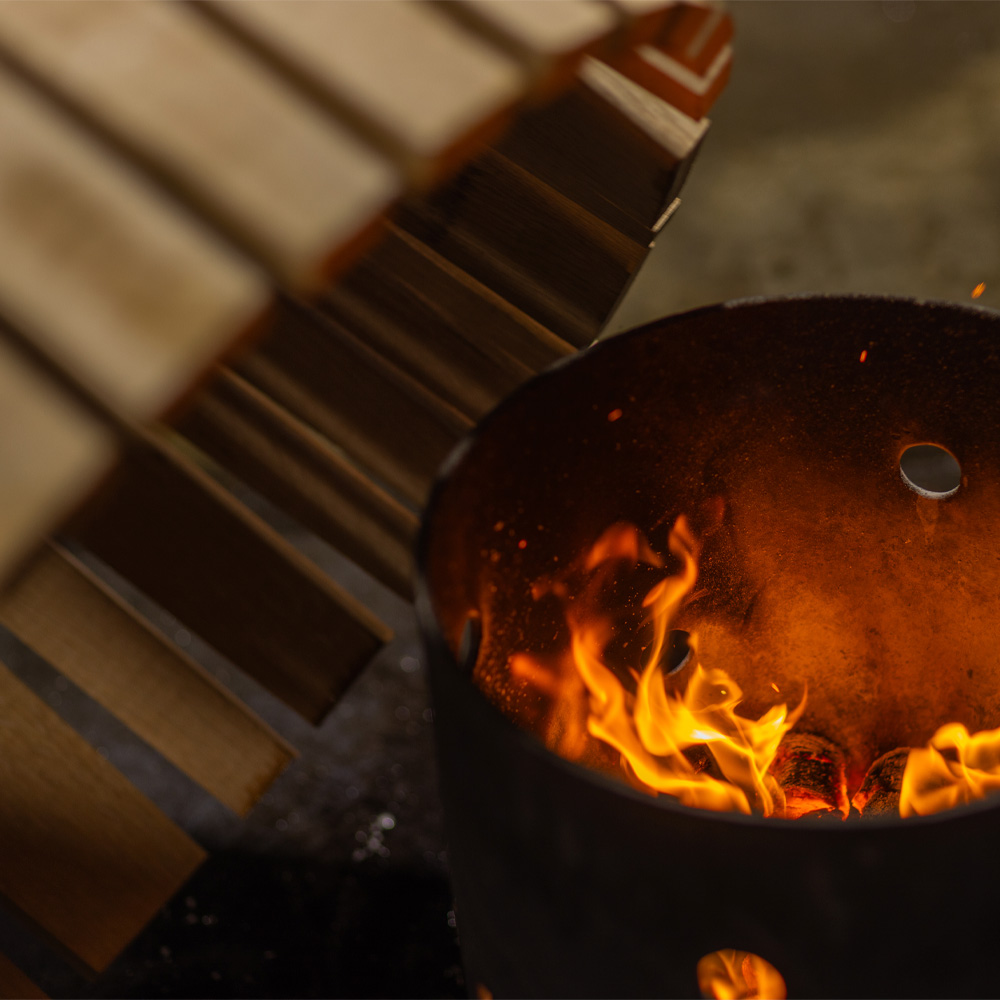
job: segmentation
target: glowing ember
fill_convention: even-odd
[[[582,592],[566,603],[571,636],[570,660],[548,668],[522,653],[510,660],[510,672],[555,699],[547,730],[550,740],[563,755],[575,758],[583,752],[584,731],[618,751],[627,774],[646,790],[675,797],[683,803],[709,809],[781,815],[785,797],[769,769],[782,739],[804,710],[805,698],[791,714],[782,703],[755,720],[736,714],[743,692],[722,669],[708,669],[695,662],[685,691],[678,695],[667,691],[663,664],[671,622],[697,580],[696,546],[684,518],[679,518],[670,534],[669,549],[682,563],[680,571],[657,582],[642,600],[653,629],[641,671],[635,671],[636,689],[630,693],[607,661],[606,652],[616,634],[612,617],[599,611],[606,581],[621,560],[658,567],[662,564],[640,533],[629,525],[614,525],[593,545],[582,562],[590,577]],[[575,715],[573,703],[588,705],[583,725]],[[704,747],[709,753],[698,761],[685,752]],[[697,654],[697,635],[688,638],[693,661]]]
[[[971,294],[972,299],[977,299],[982,296],[984,292],[986,287],[985,282],[981,282],[976,285]]]
[[[862,350],[859,360],[862,364],[866,361],[868,354],[868,350]]]
[[[705,1000],[783,1000],[787,997],[787,989],[783,978],[773,965],[759,956],[749,952],[730,949],[724,949],[705,956],[697,965],[698,988]]]
[[[962,724],[950,723],[937,730],[927,747],[910,751],[903,777],[899,810],[901,816],[929,815],[980,799],[1000,790],[1000,728],[971,735]]]

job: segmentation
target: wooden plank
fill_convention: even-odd
[[[622,35],[620,44],[616,50],[616,54],[627,50],[641,44],[651,43],[662,34],[677,4],[677,0],[608,0],[617,13],[622,23]],[[604,57],[613,62],[613,56]]]
[[[713,62],[700,75],[658,48],[650,45],[641,45],[615,64],[622,73],[691,118],[701,120],[714,103],[728,81],[732,64],[732,48],[728,45],[722,46]]]
[[[575,348],[409,233],[388,222],[383,238],[368,256],[387,279],[391,275],[421,300],[422,305],[432,307],[452,329],[458,332],[495,361],[519,376],[523,372],[536,373],[574,352]]]
[[[649,245],[655,236],[652,228],[664,211],[667,196],[675,187],[674,176],[679,168],[677,159],[653,143],[612,103],[580,81],[576,88],[544,107],[525,112],[493,148],[635,242]]]
[[[0,339],[0,580],[8,576],[31,552],[43,537],[69,515],[110,471],[117,456],[117,444],[113,434],[56,389],[42,374],[20,358],[8,344]]]
[[[0,954],[0,1000],[47,1000],[47,995],[18,967],[6,955]]]
[[[648,245],[639,245],[493,149],[487,150],[463,170],[456,183],[422,202],[402,205],[395,218],[399,225],[566,340],[579,347],[589,344],[597,335],[648,250]]]
[[[523,62],[533,82],[536,98],[548,97],[570,83],[581,57],[613,44],[619,23],[615,10],[609,5],[594,3],[589,0],[561,0],[557,3],[539,3],[534,0],[438,0],[440,8],[472,27]]]
[[[200,395],[179,426],[183,434],[218,463],[331,544],[403,598],[412,599],[412,557],[418,525],[417,516],[377,486],[331,446],[329,442],[231,370],[221,370],[216,380]]]
[[[528,89],[527,76],[521,65],[433,6],[408,0],[381,0],[377,3],[316,3],[309,0],[258,0],[252,3],[215,2],[197,7],[218,15],[340,115],[404,162],[413,182],[424,185],[456,167],[473,150],[498,133],[514,102]]]
[[[392,634],[385,625],[199,468],[151,435],[145,435],[127,457],[108,496],[80,528],[79,537],[96,555],[311,722],[319,723],[358,673]]]
[[[204,852],[0,663],[0,707],[5,722],[0,728],[0,774],[4,791],[0,799],[0,891],[15,908],[95,971],[101,971],[180,887],[205,857]]]
[[[237,372],[301,420],[344,450],[356,463],[417,508],[426,501],[436,470],[471,422],[338,324],[304,304],[283,298],[278,303],[271,335],[256,351],[236,364]]]
[[[730,15],[721,4],[712,2],[680,2],[670,10],[667,21],[658,37],[650,40],[652,44],[698,75],[704,75],[717,58],[722,48],[730,43],[734,34],[734,25]]]
[[[26,86],[0,71],[0,311],[97,392],[132,415],[144,420],[168,409],[215,358],[233,344],[265,306],[268,291],[259,276],[192,219],[185,218],[142,179],[115,160]],[[0,21],[10,10],[0,3]]]
[[[495,149],[635,241],[649,244],[662,224],[664,211],[678,194],[709,123],[696,122],[601,61],[588,59],[584,62],[578,87],[548,105],[521,115],[510,131],[495,144]]]
[[[378,216],[399,192],[401,180],[396,168],[298,94],[294,88],[252,56],[224,32],[181,4],[144,0],[122,3],[104,0],[68,4],[52,0],[0,5],[0,51],[42,86],[53,89],[66,104],[186,198],[264,262],[282,280],[304,288],[318,285],[338,260],[354,252]]]
[[[0,597],[0,622],[171,762],[235,812],[243,816],[296,754],[292,748],[214,679],[149,626],[147,622],[63,548],[50,542],[26,571]]]
[[[397,366],[418,378],[423,384],[472,420],[478,420],[533,372],[506,355],[485,351],[481,342],[490,339],[491,330],[477,329],[478,337],[453,325],[440,301],[430,299],[406,271],[404,255],[399,253],[399,241],[390,235],[364,257],[319,302],[320,310],[352,331]]]
[[[709,126],[709,122],[693,120],[598,59],[587,58],[580,68],[581,79],[587,88],[614,107],[633,125],[642,131],[656,150],[677,162],[689,158],[702,140]]]

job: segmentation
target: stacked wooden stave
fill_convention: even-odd
[[[668,215],[709,122],[703,116],[728,74],[731,24],[715,5],[654,0],[341,4],[275,4],[42,3],[0,7],[0,324],[0,380],[6,419],[0,432],[0,577],[0,623],[221,801],[242,815],[293,756],[292,748],[138,615],[48,533],[64,524],[71,536],[310,721],[319,722],[391,633],[372,613],[304,558],[224,485],[234,475],[405,598],[417,518],[439,463],[465,430],[522,380],[596,338]],[[25,724],[0,730],[9,790],[0,841],[12,863],[0,890],[30,921],[95,972],[103,968],[189,875],[203,853],[16,678],[0,667],[0,698]],[[123,817],[109,852],[99,818]],[[17,832],[34,816],[33,847]]]

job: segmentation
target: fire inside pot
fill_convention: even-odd
[[[521,388],[482,424],[445,471],[425,518],[417,605],[429,649],[443,801],[466,971],[496,995],[787,996],[995,996],[994,943],[1000,931],[1000,799],[990,797],[1000,778],[1000,316],[969,308],[871,298],[816,298],[736,303],[678,316],[608,340]]]
[[[744,694],[725,664],[705,663],[699,653],[697,623],[699,545],[683,515],[671,528],[667,546],[678,568],[674,572],[634,525],[615,523],[564,570],[534,581],[530,599],[559,601],[568,627],[568,648],[547,658],[516,651],[509,658],[509,685],[531,688],[542,699],[509,699],[519,720],[540,735],[548,748],[562,756],[612,773],[619,768],[624,779],[645,792],[672,796],[687,806],[793,819],[932,814],[1000,791],[1000,729],[972,734],[960,723],[943,724],[923,749],[896,748],[873,761],[857,786],[848,786],[845,754],[835,741],[814,733],[791,731],[803,714],[808,696],[804,685],[793,708],[777,702],[756,718],[739,713]],[[684,613],[684,660],[674,667],[673,624]],[[776,702],[782,690],[771,680]]]

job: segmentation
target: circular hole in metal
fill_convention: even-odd
[[[956,458],[948,451],[939,445],[927,443],[910,446],[904,450],[899,462],[901,475],[906,485],[922,496],[934,499],[944,499],[956,493],[961,484],[961,468]]]
[[[723,949],[703,956],[697,964],[696,972],[700,996],[706,1000],[757,1000],[786,1000],[787,988],[783,977],[771,963],[751,952],[734,949]]]
[[[677,672],[687,663],[691,655],[690,632],[679,629],[674,629],[669,632],[667,640],[667,646],[663,661],[663,668],[665,673],[670,674]]]

